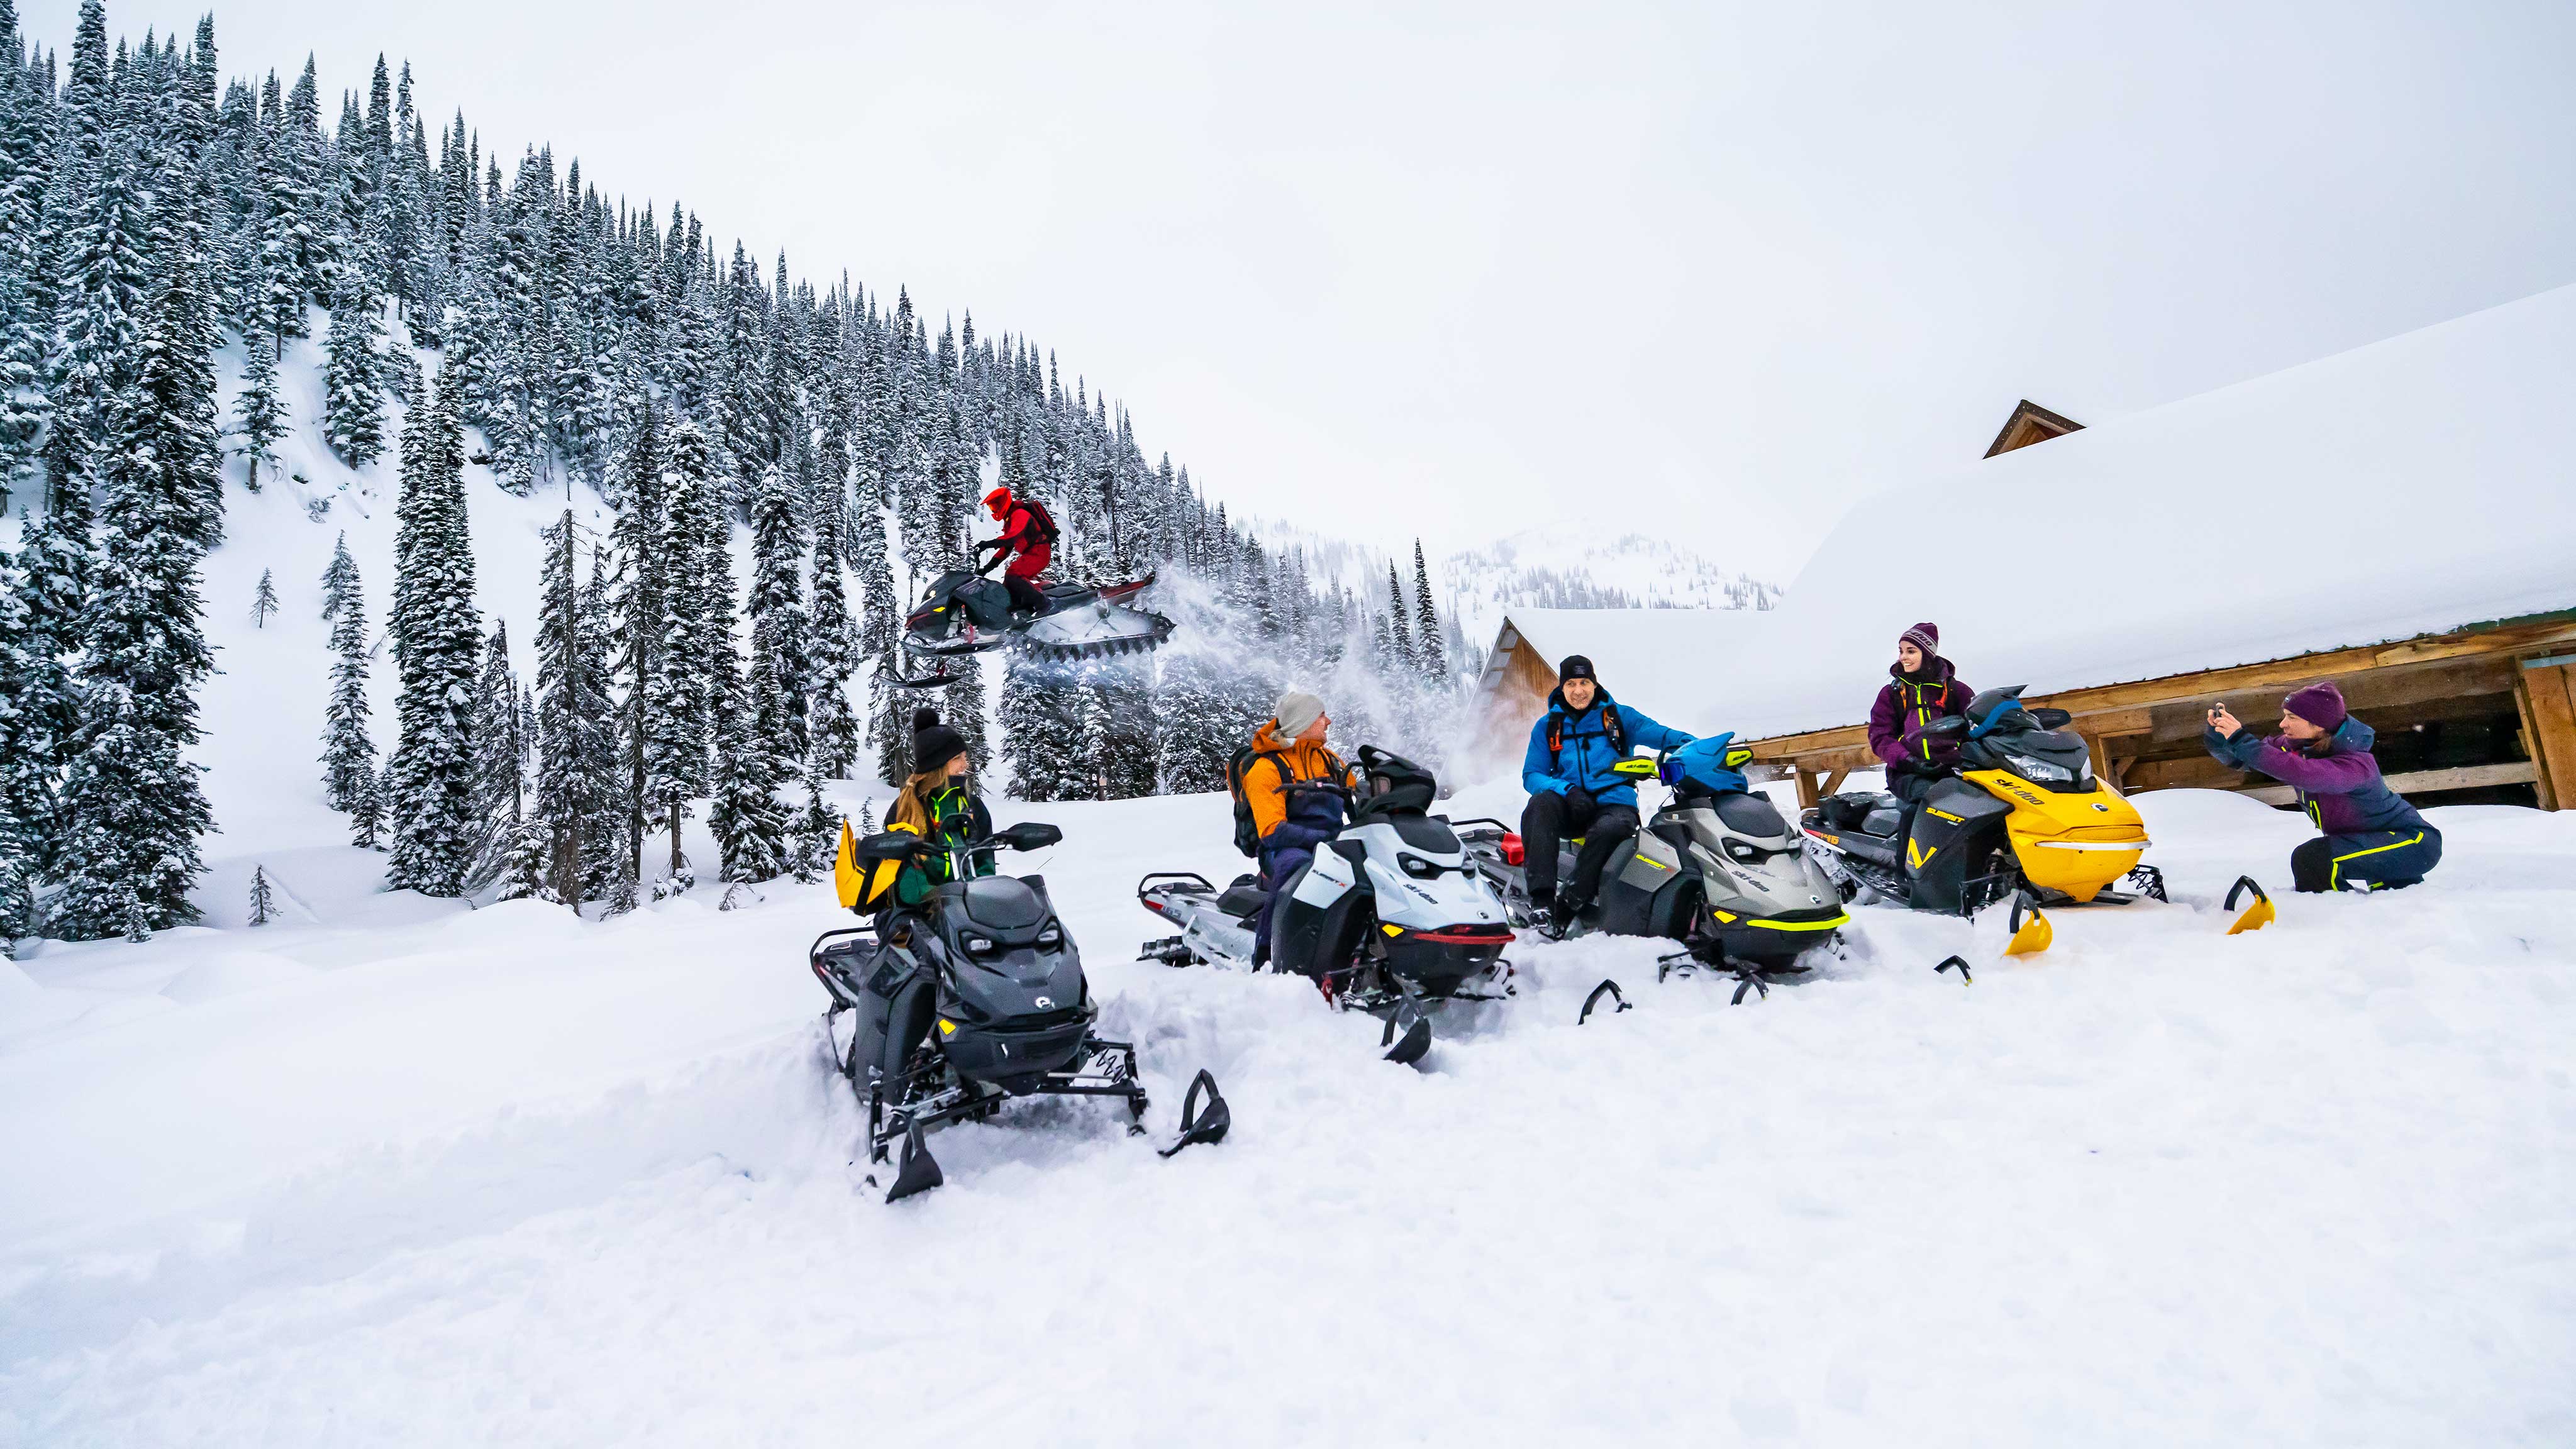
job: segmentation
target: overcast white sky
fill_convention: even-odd
[[[1613,516],[1700,534],[1707,551],[1784,578],[1855,497],[1976,457],[2019,396],[2095,422],[2576,279],[2576,6],[2553,4],[1516,5],[914,5],[271,1],[216,11],[225,71],[294,70],[314,50],[327,97],[364,83],[376,52],[411,60],[424,107],[443,120],[457,105],[506,160],[540,139],[612,194],[688,207],[801,274],[838,274],[1034,337],[1134,409],[1148,455],[1166,449],[1233,505],[1355,535],[1468,542],[1566,519]],[[199,3],[111,3],[112,31],[193,26]],[[44,44],[69,45],[72,0],[36,0],[22,22]]]

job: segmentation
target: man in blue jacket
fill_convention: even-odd
[[[1559,687],[1550,696],[1548,710],[1532,728],[1522,779],[1531,796],[1521,821],[1527,887],[1532,909],[1546,917],[1542,932],[1558,938],[1593,897],[1609,853],[1640,828],[1634,784],[1611,770],[1635,748],[1666,749],[1691,742],[1692,738],[1615,702],[1599,684],[1591,660],[1576,654],[1561,662]],[[1572,880],[1560,895],[1556,878],[1560,843],[1571,836],[1583,837]]]

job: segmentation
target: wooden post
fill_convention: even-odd
[[[1801,766],[1795,766],[1794,770],[1798,801],[1801,809],[1814,808],[1819,802],[1816,774]]]
[[[2100,734],[2087,732],[2083,736],[2087,744],[2095,777],[2110,794],[2121,795],[2117,770],[2107,752],[2105,737]]]
[[[1836,769],[1826,775],[1819,789],[1819,797],[1829,797],[1838,793],[1847,776],[1850,772],[1846,769]]]
[[[2517,701],[2526,701],[2528,728],[2535,763],[2539,766],[2537,786],[2545,808],[2553,809],[2576,805],[2576,691],[2576,682],[2568,665],[2550,664],[2537,667],[2524,665],[2517,683]]]

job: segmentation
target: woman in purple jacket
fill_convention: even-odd
[[[2287,696],[2279,736],[2259,739],[2221,704],[2211,707],[2203,742],[2213,757],[2233,767],[2256,772],[2296,788],[2301,806],[2324,835],[2296,848],[2291,861],[2296,889],[2302,892],[2399,888],[2420,882],[2441,859],[2441,834],[2384,782],[2371,748],[2376,736],[2368,725],[2351,716],[2336,684],[2321,681]]]
[[[1887,789],[1909,804],[1919,804],[1931,783],[1955,770],[1959,748],[1955,737],[1926,736],[1922,731],[1943,718],[1963,715],[1975,692],[1957,679],[1950,662],[1938,654],[1939,636],[1936,624],[1920,621],[1901,634],[1889,683],[1882,687],[1870,714],[1868,734],[1873,753],[1886,765]]]

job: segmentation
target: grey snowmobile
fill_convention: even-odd
[[[1105,1096],[1127,1104],[1130,1135],[1142,1135],[1147,1102],[1131,1043],[1101,1040],[1078,951],[1056,915],[1042,878],[994,875],[946,882],[916,908],[881,911],[875,924],[826,932],[809,949],[809,966],[831,999],[823,1022],[836,1066],[867,1113],[870,1162],[885,1165],[900,1144],[889,1203],[940,1185],[944,1176],[924,1142],[925,1134],[956,1121],[990,1119],[1009,1099],[1033,1096]],[[836,876],[844,904],[856,909],[890,902],[895,873],[914,852],[941,848],[913,834],[892,831],[855,842],[846,826]],[[1230,1111],[1210,1073],[1201,1070],[1184,1097],[1180,1137],[1162,1155],[1168,1157],[1194,1143],[1222,1141],[1230,1127]],[[1054,825],[1021,823],[957,849],[957,856],[1043,848],[1063,838]],[[846,1046],[836,1030],[844,1012],[855,1020]]]
[[[1366,794],[1329,781],[1299,782],[1288,790],[1331,793],[1344,801],[1350,823],[1294,879],[1273,922],[1273,970],[1306,974],[1335,1008],[1363,1010],[1385,1021],[1380,1045],[1387,1060],[1408,1063],[1421,1059],[1431,1044],[1430,1015],[1451,1001],[1499,1001],[1517,993],[1504,952],[1513,940],[1501,903],[1467,859],[1446,818],[1427,814],[1437,783],[1427,769],[1371,745],[1357,752]],[[1222,891],[1201,875],[1186,872],[1149,874],[1138,884],[1139,903],[1183,929],[1180,935],[1144,943],[1139,959],[1253,970],[1253,924],[1264,896],[1255,877],[1244,874]]]
[[[1708,969],[1737,979],[1736,999],[1807,972],[1809,951],[1840,946],[1839,932],[1850,923],[1841,895],[1821,864],[1810,856],[1799,833],[1765,796],[1750,790],[1738,768],[1750,754],[1725,733],[1614,767],[1633,778],[1660,778],[1672,794],[1632,839],[1619,845],[1606,860],[1597,897],[1578,918],[1568,935],[1599,933],[1669,938],[1685,947],[1658,960],[1658,980]],[[1497,820],[1467,821],[1461,831],[1470,856],[1509,906],[1517,925],[1536,925],[1527,891],[1522,838]],[[1558,879],[1571,878],[1579,841],[1567,841],[1560,851]]]
[[[952,569],[933,579],[920,604],[906,616],[902,644],[906,654],[941,660],[1008,646],[1021,649],[1042,658],[1069,659],[1143,652],[1161,646],[1176,628],[1169,617],[1134,606],[1136,598],[1156,581],[1153,574],[1108,588],[1075,582],[1040,583],[1046,608],[1035,614],[1013,608],[1007,587],[978,570]],[[951,684],[958,677],[943,664],[926,674],[888,676],[901,688],[927,688]]]

